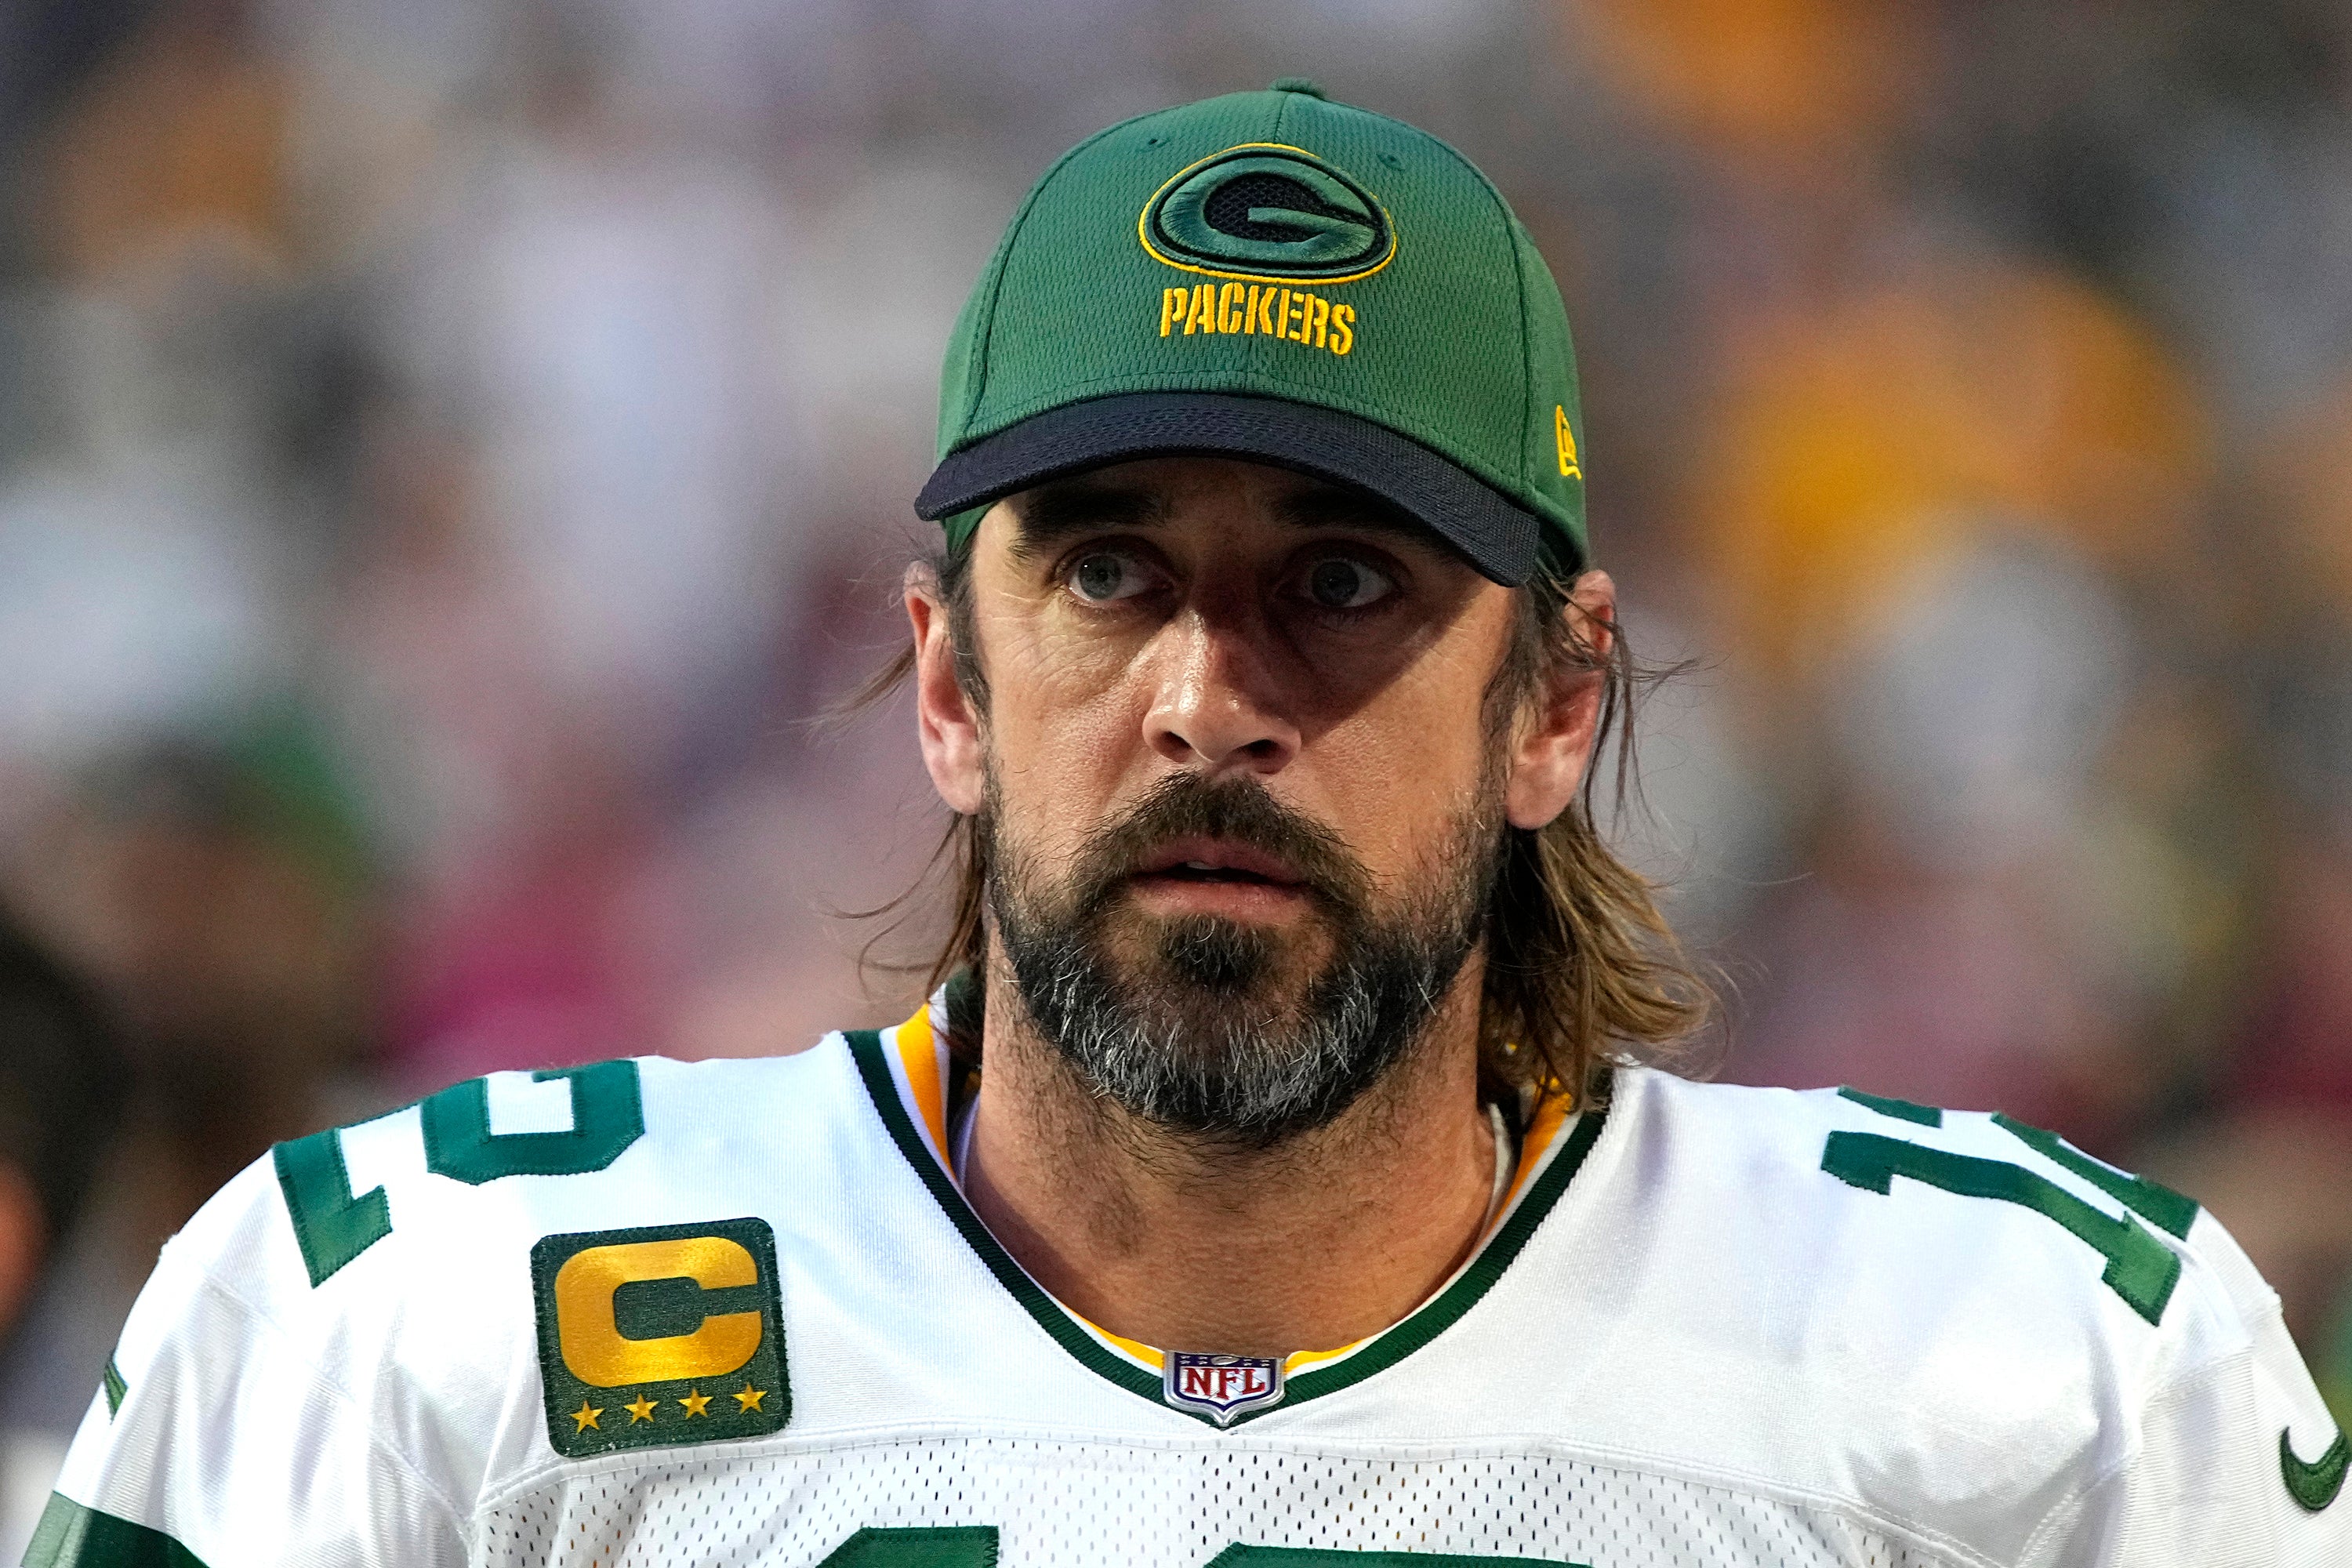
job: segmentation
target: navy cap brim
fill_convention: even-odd
[[[1463,552],[1483,575],[1505,586],[1521,586],[1534,572],[1543,526],[1539,519],[1444,456],[1386,427],[1337,410],[1280,399],[1225,394],[1139,393],[1087,400],[1047,410],[952,453],[939,465],[915,501],[918,516],[933,521],[1045,482],[1116,462],[1175,455],[1232,457],[1264,461],[1377,495],[1428,526]]]

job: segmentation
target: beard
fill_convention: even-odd
[[[1451,822],[1442,842],[1397,897],[1376,900],[1374,879],[1331,830],[1279,803],[1254,779],[1207,782],[1182,773],[1170,776],[1122,816],[1092,833],[1056,881],[1003,836],[994,783],[979,826],[991,868],[987,905],[1020,996],[1038,1033],[1094,1094],[1150,1122],[1200,1142],[1261,1151],[1331,1122],[1410,1057],[1479,939],[1505,846],[1497,780],[1483,779],[1474,805]],[[1230,840],[1281,857],[1297,875],[1312,908],[1287,931],[1206,914],[1157,919],[1137,908],[1127,884],[1149,854],[1176,838],[1198,835]]]

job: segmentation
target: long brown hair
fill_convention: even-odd
[[[1595,824],[1604,774],[1616,804],[1638,802],[1634,728],[1636,693],[1673,672],[1637,665],[1621,625],[1601,648],[1570,601],[1575,579],[1547,559],[1518,595],[1519,612],[1511,649],[1482,699],[1489,733],[1507,732],[1543,685],[1568,669],[1597,672],[1602,679],[1593,758],[1572,804],[1543,829],[1505,828],[1507,842],[1485,921],[1486,960],[1481,1026],[1481,1068],[1491,1091],[1573,1093],[1580,1101],[1592,1098],[1610,1061],[1665,1061],[1684,1055],[1717,1014],[1717,990],[1686,953],[1657,905],[1657,887],[1609,847]],[[876,966],[924,974],[927,994],[961,973],[984,973],[989,853],[976,816],[955,816],[933,856],[932,868],[950,870],[954,889],[949,931],[929,962]],[[923,563],[948,613],[959,682],[975,705],[985,710],[988,693],[972,626],[969,551],[930,555]],[[912,676],[917,656],[910,643],[835,710],[849,716],[882,701]],[[856,919],[887,918],[866,953],[926,912],[913,904],[929,878]],[[976,1054],[979,1041],[959,1030],[950,1044],[961,1055]]]

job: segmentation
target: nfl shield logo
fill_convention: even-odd
[[[1210,1416],[1221,1426],[1230,1426],[1241,1414],[1278,1404],[1284,1396],[1284,1367],[1281,1359],[1173,1352],[1166,1353],[1163,1376],[1163,1398],[1171,1406]]]

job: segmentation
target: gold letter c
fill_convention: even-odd
[[[597,1387],[719,1376],[744,1365],[758,1349],[763,1334],[762,1313],[753,1310],[707,1317],[693,1333],[637,1341],[621,1335],[614,1314],[614,1293],[624,1284],[683,1277],[709,1290],[757,1284],[758,1266],[749,1249],[720,1236],[588,1247],[568,1258],[552,1281],[563,1363],[583,1383]]]

